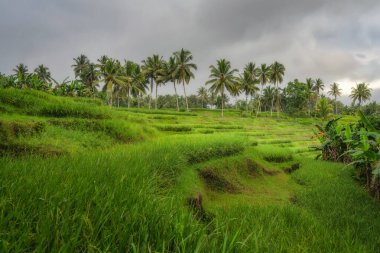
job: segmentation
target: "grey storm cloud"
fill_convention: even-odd
[[[349,92],[352,85],[362,81],[369,82],[374,90],[380,87],[380,3],[376,0],[303,0],[210,0],[206,1],[198,0],[110,0],[106,1],[96,0],[2,0],[0,4],[0,72],[10,73],[15,65],[22,62],[26,64],[32,69],[42,63],[49,66],[56,79],[61,80],[68,76],[73,77],[71,66],[74,58],[83,53],[94,61],[104,54],[121,60],[125,58],[138,62],[154,53],[162,55],[166,58],[174,51],[184,48],[191,50],[198,67],[195,80],[191,82],[189,89],[192,93],[206,81],[209,73],[208,67],[219,58],[228,58],[234,67],[241,69],[246,63],[252,61],[258,64],[265,63],[269,64],[276,60],[282,62],[286,68],[285,82],[297,78],[301,80],[308,77],[320,77],[328,84],[335,81],[346,82],[342,84],[345,94]],[[374,99],[380,102],[380,92],[374,92]],[[164,87],[160,92],[172,92],[170,87]]]

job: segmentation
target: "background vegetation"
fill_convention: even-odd
[[[247,114],[257,116],[261,113],[270,112],[271,117],[275,111],[278,117],[280,112],[299,117],[320,117],[324,119],[331,118],[335,114],[354,115],[359,108],[367,115],[377,114],[380,106],[375,102],[365,105],[371,98],[371,89],[367,83],[360,82],[353,88],[350,95],[353,103],[349,106],[344,105],[339,101],[342,91],[339,83],[332,83],[328,88],[321,78],[289,81],[286,85],[282,85],[286,69],[284,65],[276,61],[270,65],[264,64],[257,66],[252,62],[247,63],[241,71],[233,68],[230,61],[226,59],[219,59],[216,64],[210,66],[210,77],[206,84],[198,89],[196,94],[187,95],[186,87],[195,76],[197,68],[190,50],[182,49],[175,52],[166,60],[161,56],[157,54],[148,57],[139,64],[128,60],[122,62],[104,55],[99,58],[96,63],[90,61],[84,54],[74,58],[73,68],[75,79],[71,80],[56,81],[46,66],[40,65],[31,72],[26,65],[21,63],[13,69],[14,74],[6,76],[0,73],[0,87],[12,87],[22,89],[32,89],[41,90],[56,95],[63,96],[97,98],[111,106],[119,107],[152,108],[157,109],[161,108],[187,111],[191,108],[220,108],[223,116],[223,108],[233,108]],[[173,85],[174,95],[164,95],[158,96],[158,90],[167,85]],[[178,96],[178,89],[182,89],[184,96]],[[240,100],[242,94],[246,99]],[[325,89],[327,94],[322,94]]]

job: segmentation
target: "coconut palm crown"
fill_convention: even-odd
[[[234,74],[239,70],[235,69],[231,69],[231,63],[225,59],[217,60],[216,66],[212,65],[210,67],[210,74],[209,79],[206,83],[206,85],[211,84],[210,91],[213,93],[220,93],[222,100],[222,111],[221,115],[224,116],[224,96],[226,91],[231,92],[235,87],[237,83],[237,79]]]
[[[369,84],[362,82],[363,83],[359,83],[354,87],[352,87],[352,90],[350,96],[353,100],[352,104],[355,105],[356,101],[358,101],[358,105],[359,107],[363,104],[361,103],[368,101],[371,97],[371,88],[369,88]]]
[[[175,58],[176,62],[176,68],[174,72],[173,71],[173,75],[177,77],[180,84],[181,82],[183,86],[185,99],[186,103],[186,107],[187,111],[189,111],[188,104],[188,102],[186,94],[185,83],[189,84],[191,78],[194,78],[194,75],[193,70],[197,70],[197,65],[193,63],[192,64],[193,57],[190,51],[182,48],[181,50],[174,53]]]

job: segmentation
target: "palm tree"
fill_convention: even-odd
[[[176,76],[176,72],[177,64],[176,59],[174,56],[170,56],[168,61],[167,64],[167,70],[169,75],[168,76],[170,77],[169,81],[173,82],[174,89],[176,98],[176,101],[177,111],[179,111],[179,101],[178,94],[176,88],[176,81],[178,80],[178,76]]]
[[[163,84],[165,83],[164,80],[160,80],[159,78],[159,74],[162,68],[162,67],[165,63],[161,56],[157,55],[153,55],[153,60],[154,66],[153,64],[154,74],[154,80],[156,85],[155,100],[155,109],[157,109],[158,95],[158,86]]]
[[[119,99],[127,97],[128,109],[130,106],[130,97],[133,84],[133,77],[135,70],[137,66],[134,62],[125,60],[125,64],[124,65],[121,69],[121,74],[123,77],[121,85],[119,85],[117,94],[118,96],[118,105],[119,103]]]
[[[237,82],[236,77],[233,75],[239,70],[235,69],[231,69],[231,65],[229,61],[225,59],[219,59],[221,60],[217,60],[217,66],[211,65],[211,67],[210,65],[211,73],[209,77],[211,79],[207,81],[206,84],[211,84],[210,91],[215,94],[216,93],[220,93],[222,100],[222,118],[224,115],[224,100],[225,90],[229,92],[231,92],[234,88]]]
[[[263,95],[264,85],[266,85],[270,80],[270,67],[265,64],[261,64],[260,68],[257,69],[257,75],[258,81],[261,85],[262,86],[261,90],[261,94],[259,102],[259,111],[261,111],[261,102],[262,104],[261,98]]]
[[[149,109],[151,108],[151,100],[152,100],[154,81],[156,84],[156,94],[155,109],[157,109],[157,82],[159,78],[160,72],[163,64],[163,60],[161,56],[157,55],[155,55],[147,57],[147,59],[142,61],[143,65],[142,67],[144,72],[145,76],[149,78],[151,84],[150,88]]]
[[[278,86],[281,82],[282,83],[285,70],[285,69],[284,65],[276,61],[270,66],[269,77],[270,81],[273,83],[276,89],[277,99],[276,103],[277,111],[277,116],[279,116],[280,104],[279,105],[280,100],[280,96],[279,98],[280,93],[278,90]],[[275,95],[274,97],[273,95],[272,101],[271,112],[271,116],[272,116],[274,100]]]
[[[102,56],[97,60],[98,62],[97,67],[98,67],[101,74],[105,73],[104,72],[105,65],[110,58],[108,56],[104,55]]]
[[[17,65],[13,70],[15,73],[17,78],[17,82],[19,86],[19,87],[24,88],[27,86],[27,78],[29,74],[28,73],[28,67],[25,65],[21,63]]]
[[[250,62],[249,63],[245,65],[244,70],[244,72],[248,72],[251,75],[252,79],[255,79],[257,74],[257,70],[255,64],[256,63]]]
[[[260,89],[257,87],[258,81],[258,80],[254,78],[252,74],[249,70],[245,69],[245,71],[239,76],[238,81],[238,82],[246,97],[246,111],[248,111],[248,96],[251,96],[251,100],[252,100],[252,96],[256,94],[256,92]]]
[[[113,95],[114,89],[116,85],[120,85],[120,86],[124,85],[125,81],[124,77],[122,75],[121,70],[121,66],[119,61],[111,59],[108,59],[104,66],[104,69],[102,75],[102,81],[106,84],[103,88],[107,93],[109,97],[109,106],[113,106]]]
[[[322,117],[325,121],[328,118],[333,111],[333,107],[332,106],[326,98],[322,98],[318,101],[317,106],[317,111],[320,117]]]
[[[341,96],[342,89],[339,88],[339,84],[338,84],[334,82],[334,83],[330,85],[330,90],[328,92],[329,95],[334,96],[335,112],[336,115],[337,113],[337,97],[340,96]]]
[[[52,78],[49,69],[42,64],[41,64],[36,68],[35,68],[34,72],[36,73],[38,77],[43,83],[47,84],[51,82],[52,82]]]
[[[314,86],[314,90],[316,93],[317,101],[318,101],[321,91],[323,91],[324,87],[324,85],[323,81],[319,78],[318,77],[315,81]]]
[[[137,98],[137,103],[139,108],[140,106],[140,99],[143,93],[144,94],[145,94],[147,89],[148,89],[148,85],[149,81],[141,70],[140,66],[137,63],[132,76],[133,79],[131,89],[131,95]]]
[[[121,69],[122,81],[117,87],[116,93],[118,97],[118,105],[119,103],[119,98],[123,99],[127,98],[127,107],[130,108],[131,95],[138,96],[143,93],[145,93],[145,89],[147,88],[146,83],[147,85],[147,80],[141,71],[139,65],[131,61],[125,61],[124,65]]]
[[[236,80],[236,81],[234,85],[232,86],[230,91],[229,91],[231,96],[236,98],[237,97],[239,96],[242,90],[240,83],[237,77]],[[235,103],[236,109],[238,109],[237,104],[238,103]]]
[[[161,60],[161,63],[159,67],[158,68],[155,78],[156,87],[155,94],[155,109],[157,109],[158,97],[158,87],[164,85],[169,81],[164,74],[166,63],[164,60]]]
[[[99,76],[104,76],[105,74],[105,66],[108,60],[110,60],[110,58],[108,56],[104,55],[102,56],[98,59],[97,58],[97,62],[96,67],[97,67],[99,72]]]
[[[314,92],[313,94],[314,84],[315,83],[314,80],[311,78],[307,78],[306,81],[307,92],[308,94],[307,93],[308,99],[308,109],[309,117],[311,114],[311,109],[313,106],[313,98]]]
[[[97,68],[97,65],[92,63],[89,63],[87,67],[87,68],[84,69],[81,74],[81,80],[85,85],[92,95],[95,97],[95,96],[97,92],[97,88],[99,87],[100,77],[100,73]]]
[[[182,48],[181,50],[174,53],[174,54],[176,61],[176,68],[174,72],[173,73],[174,76],[178,78],[178,82],[180,83],[182,82],[186,104],[186,110],[189,111],[188,104],[187,96],[186,94],[185,83],[189,84],[191,78],[194,78],[194,74],[193,74],[192,70],[197,70],[197,68],[196,64],[192,63],[193,57],[190,51],[186,50]]]
[[[360,109],[362,102],[368,101],[371,97],[371,88],[369,88],[369,84],[363,82],[361,83],[356,84],[356,87],[352,87],[352,90],[350,96],[353,100],[352,104],[355,105],[355,102],[358,101],[358,105]]]
[[[263,104],[265,104],[265,110],[269,109],[266,107],[271,107],[271,102],[273,98],[273,97],[275,94],[275,88],[271,86],[268,86],[264,88],[263,93]]]
[[[149,105],[149,109],[151,109],[151,101],[153,89],[154,75],[153,62],[153,58],[150,56],[146,58],[148,59],[143,60],[142,63],[143,64],[142,67],[144,74],[150,81],[150,88]]]
[[[74,70],[75,77],[78,78],[82,78],[82,76],[83,72],[87,69],[89,64],[90,64],[89,59],[83,54],[82,54],[78,57],[73,59],[75,63],[72,66]]]
[[[205,102],[207,105],[207,103],[209,96],[208,92],[206,88],[202,86],[198,89],[197,94],[199,98],[202,102],[202,108],[205,108]]]
[[[177,111],[179,111],[179,101],[177,92],[176,87],[176,83],[177,77],[175,76],[176,64],[175,58],[174,56],[170,56],[168,61],[163,64],[159,74],[159,81],[164,82],[172,82],[174,86],[174,88],[176,100]]]

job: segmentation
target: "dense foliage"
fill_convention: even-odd
[[[280,87],[285,74],[285,66],[277,61],[270,65],[264,64],[257,66],[252,62],[247,63],[241,72],[231,66],[231,62],[226,59],[219,59],[216,65],[210,65],[210,78],[205,85],[199,88],[196,94],[186,95],[186,87],[195,76],[197,65],[193,63],[193,56],[189,50],[181,49],[165,60],[162,56],[155,54],[144,59],[140,64],[127,60],[123,62],[104,55],[99,58],[96,63],[92,62],[83,54],[74,59],[73,68],[75,79],[70,81],[68,77],[62,81],[57,81],[53,78],[49,69],[45,65],[40,65],[31,73],[26,65],[21,63],[13,69],[13,74],[9,75],[0,74],[0,87],[4,88],[11,87],[22,89],[35,89],[62,96],[100,98],[109,105],[119,107],[174,108],[187,111],[191,108],[221,108],[223,116],[223,108],[235,108],[257,116],[262,112],[284,112],[292,116],[331,118],[335,114],[354,114],[359,108],[367,115],[376,115],[379,110],[379,106],[375,101],[367,105],[362,104],[371,99],[371,89],[367,83],[359,83],[351,90],[352,106],[345,106],[337,99],[343,93],[338,83],[331,84],[327,93],[332,99],[325,97],[322,92],[326,86],[321,78],[307,78],[304,82],[297,79],[291,81],[284,87]],[[158,95],[159,88],[173,83],[174,95]],[[182,85],[184,96],[178,96],[178,85]],[[245,96],[245,100],[235,100],[241,95]],[[235,97],[234,102],[229,96]]]
[[[317,136],[322,145],[318,147],[322,152],[323,160],[338,161],[353,165],[355,167],[357,178],[365,183],[366,187],[380,200],[380,132],[372,125],[371,121],[373,121],[376,125],[380,118],[371,118],[371,120],[367,119],[363,113],[359,111],[360,119],[358,123],[342,125],[338,124],[339,118],[329,121],[324,127],[317,125],[318,131]]]

